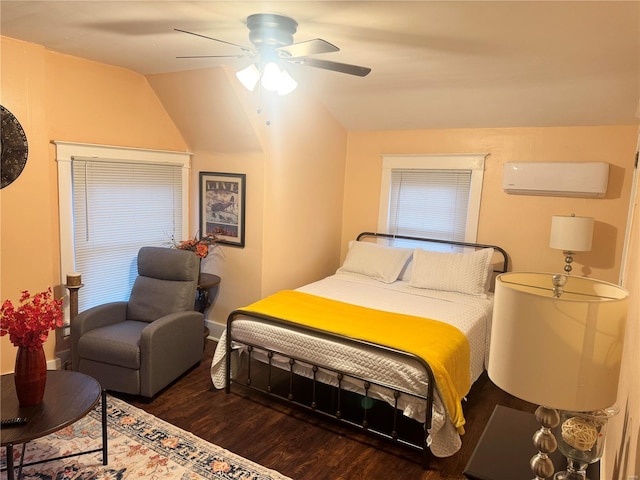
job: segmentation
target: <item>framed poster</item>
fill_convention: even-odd
[[[245,237],[245,192],[246,174],[200,172],[200,235],[215,235],[218,239],[218,243],[244,247]]]

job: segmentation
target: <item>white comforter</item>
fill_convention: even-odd
[[[483,298],[455,293],[413,288],[403,281],[386,284],[358,275],[346,273],[337,274],[297,289],[303,292],[371,308],[440,320],[455,326],[468,338],[471,353],[470,360],[471,382],[475,381],[483,371],[489,342],[490,321],[492,312],[492,298]],[[400,389],[425,395],[427,382],[421,368],[413,362],[370,348],[357,348],[266,324],[254,319],[236,319],[234,323],[234,338],[291,354],[317,364],[324,365],[364,378],[374,378]],[[440,399],[436,386],[430,433],[430,449],[434,455],[443,457],[453,455],[461,447],[461,439],[449,418]],[[226,364],[225,352],[226,336],[225,331],[218,344],[211,366],[211,376],[215,388],[224,388]],[[415,401],[409,396],[401,395],[399,407],[406,415],[419,421],[425,420],[424,401]],[[374,387],[370,395],[382,399],[393,405],[393,397],[390,391]],[[328,383],[335,384],[335,379],[331,373],[320,372],[317,378]],[[357,391],[361,390],[361,383],[346,378],[346,388]],[[310,370],[296,362],[295,372],[311,377]],[[288,362],[274,358],[274,364],[288,369]],[[237,367],[236,362],[232,360],[232,366]]]

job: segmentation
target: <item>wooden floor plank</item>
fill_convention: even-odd
[[[420,464],[420,454],[359,433],[257,394],[238,389],[229,395],[213,388],[209,374],[211,361],[216,346],[215,342],[207,341],[202,362],[149,402],[136,397],[117,395],[130,403],[164,420],[235,453],[297,480],[464,480],[462,473],[496,404],[531,412],[535,409],[534,405],[516,399],[494,386],[485,374],[474,385],[464,406],[467,423],[461,451],[448,458],[434,458],[429,470],[423,470]]]

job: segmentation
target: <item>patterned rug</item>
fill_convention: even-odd
[[[103,465],[101,452],[72,457],[23,468],[22,478],[26,480],[114,480],[127,479],[146,480],[175,479],[190,480],[213,479],[254,480],[292,480],[275,471],[268,469],[223,449],[157,418],[112,396],[108,396],[108,465]],[[99,405],[94,411],[76,423],[50,435],[28,443],[25,455],[25,464],[77,452],[101,448],[101,409]],[[2,479],[6,479],[6,451],[2,447]],[[15,465],[19,464],[22,447],[17,445],[14,449]]]

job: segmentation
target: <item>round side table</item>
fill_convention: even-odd
[[[27,407],[20,406],[15,391],[14,374],[1,375],[1,393],[0,410],[2,419],[27,417],[26,423],[2,428],[0,432],[1,445],[6,448],[7,480],[14,480],[14,461],[13,447],[47,435],[74,423],[86,415],[102,400],[102,448],[68,455],[73,456],[102,451],[104,466],[108,462],[107,447],[107,411],[106,392],[95,379],[82,373],[66,370],[48,370],[44,397],[41,404]],[[18,472],[18,479],[20,476],[24,465],[22,457]],[[57,460],[61,457],[44,460],[47,461]]]

